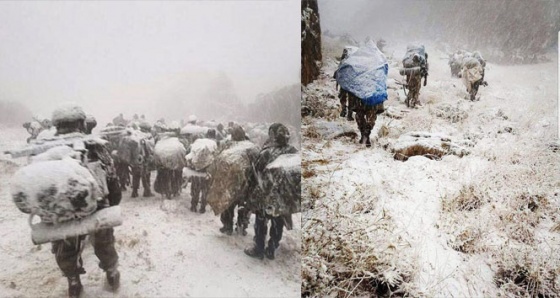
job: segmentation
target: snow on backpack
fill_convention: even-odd
[[[335,76],[336,79],[341,88],[351,93],[363,101],[363,103],[369,106],[380,104],[388,99],[386,83],[388,71],[388,63],[386,58],[371,40],[365,46],[359,49],[347,58],[341,62]]]
[[[406,68],[421,67],[426,65],[425,51],[425,47],[422,45],[411,45],[407,46],[407,51],[404,58],[402,62],[404,67]],[[415,62],[414,56],[418,57],[416,61]]]
[[[11,190],[12,198],[21,212],[39,216],[44,223],[58,223],[88,216],[97,210],[97,200],[103,199],[108,193],[105,173],[99,161],[86,165],[80,160],[81,153],[67,146],[61,146],[52,148],[45,152],[32,158],[30,164],[18,170],[13,176]]]
[[[157,167],[174,170],[182,169],[185,165],[186,161],[185,159],[186,153],[186,149],[177,137],[169,137],[161,140],[156,143],[154,149],[154,156]]]
[[[194,170],[199,171],[203,170],[209,166],[214,162],[214,154],[217,149],[217,144],[214,140],[208,139],[197,139],[191,146],[190,153],[186,156],[187,162]]]
[[[473,83],[477,81],[482,79],[482,75],[484,70],[478,59],[473,57],[469,57],[463,61],[462,76],[462,80],[468,91],[470,92]]]
[[[207,201],[216,215],[220,214],[233,204],[240,198],[246,199],[246,194],[249,188],[249,181],[250,175],[253,171],[253,163],[259,153],[260,149],[257,145],[249,141],[240,141],[234,143],[228,148],[220,152],[215,158],[215,162],[209,171],[213,178],[212,186],[209,191]]]
[[[267,165],[263,172],[262,179],[262,185],[265,194],[264,201],[264,206],[267,213],[274,216],[285,215],[301,212],[301,154],[281,154],[274,161]]]

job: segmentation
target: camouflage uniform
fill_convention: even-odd
[[[142,186],[144,191],[143,197],[149,197],[153,196],[150,187],[151,176],[151,172],[145,164],[140,166],[133,166],[131,171],[132,177],[132,187],[133,191],[131,195],[133,198],[138,196],[138,190],[140,186],[140,181],[142,182]]]
[[[348,122],[349,121],[353,121],[354,119],[352,116],[353,110],[354,112],[354,108],[350,100],[350,93],[344,89],[340,88],[338,97],[339,97],[340,102],[341,106],[341,110],[340,117],[347,117]],[[348,49],[344,49],[340,59],[341,62],[349,56]],[[333,77],[337,78],[337,72],[336,70],[333,76]],[[337,81],[336,88],[340,87],[339,86]]]
[[[33,122],[27,122],[23,124],[23,126],[31,136],[27,139],[27,143],[28,143],[32,140],[35,140],[40,133],[45,129],[42,124],[36,121],[31,121]]]
[[[207,204],[207,198],[209,191],[211,183],[207,177],[194,176],[190,178],[191,180],[191,211],[196,212],[196,208],[200,200],[200,206],[199,213],[205,213],[205,209]]]
[[[274,259],[274,253],[282,239],[283,229],[286,223],[291,223],[291,216],[286,217],[282,216],[274,217],[266,214],[264,209],[261,207],[255,210],[256,219],[255,220],[255,230],[254,247],[245,250],[245,253],[250,256],[262,259],[265,255],[270,259]],[[254,166],[257,175],[261,175],[268,164],[272,162],[280,155],[285,154],[298,153],[297,149],[288,144],[289,138],[289,131],[283,124],[275,123],[270,126],[269,131],[269,138],[265,143],[260,153]],[[269,219],[271,222],[271,227],[269,233],[269,237],[268,245],[265,250],[265,244],[267,229],[267,223]],[[258,177],[253,177],[253,181],[250,185],[257,189]]]
[[[406,101],[407,107],[415,107],[415,106],[418,102],[419,93],[421,86],[421,78],[420,74],[416,74],[414,75],[407,75],[407,80],[408,92]]]
[[[481,79],[478,80],[472,83],[470,91],[468,90],[470,97],[470,100],[473,101],[476,99],[476,95],[480,86],[480,85],[487,86],[487,82],[484,81],[485,69],[486,62],[485,61],[482,57],[478,51],[477,51],[473,53],[473,58],[477,59],[482,69],[481,75],[482,75]]]
[[[212,182],[210,177],[190,176],[191,188],[191,211],[195,213],[198,204],[200,201],[200,206],[199,213],[205,213],[206,209],[208,195],[210,188]],[[211,139],[215,140],[217,144],[216,135],[215,130],[210,129],[205,137]],[[193,144],[198,137],[194,134],[191,139]],[[206,169],[199,171],[200,172],[205,172],[206,174]]]
[[[353,121],[355,119],[351,116],[355,110],[351,94],[347,91],[341,88],[340,87],[339,96],[340,102],[342,110],[340,116],[341,117],[347,117],[348,122],[349,121]]]
[[[143,159],[142,163],[140,165],[132,166],[132,188],[133,190],[132,197],[137,197],[138,195],[137,191],[138,191],[140,184],[141,180],[144,192],[143,193],[143,197],[149,197],[153,196],[150,188],[151,178],[151,171],[155,168],[155,164],[153,154],[153,147],[148,143],[152,140],[148,139],[142,139],[140,143]]]
[[[363,101],[351,94],[350,96],[355,105],[356,117],[356,121],[361,134],[360,145],[365,143],[367,147],[371,147],[370,135],[375,123],[378,114],[383,112],[383,103],[376,105],[372,106],[366,105]]]
[[[429,66],[428,61],[428,54],[424,52],[424,58],[418,55],[414,55],[413,60],[415,64],[421,68],[420,73],[410,74],[406,74],[407,86],[408,92],[406,101],[407,107],[415,107],[419,102],[418,98],[421,85],[421,80],[424,76],[424,87],[427,83],[428,70]]]
[[[52,242],[52,253],[54,253],[57,264],[69,281],[69,296],[74,297],[78,297],[82,290],[82,287],[79,275],[85,273],[81,256],[86,235],[81,235],[76,237],[69,237],[65,239]],[[115,239],[112,228],[98,230],[93,233],[89,234],[95,253],[99,260],[99,267],[105,271],[109,285],[115,289],[119,286],[120,274],[117,268],[119,258],[114,245]],[[119,204],[122,196],[118,180],[111,156],[106,147],[100,144],[85,144],[88,151],[88,162],[100,161],[107,176],[107,185],[109,193],[102,201],[98,201],[98,210]],[[64,131],[64,129],[57,127],[57,132]],[[85,123],[82,132],[86,132]]]
[[[121,190],[124,191],[126,190],[126,186],[130,186],[130,176],[131,172],[128,164],[129,163],[120,161],[118,160],[119,159],[115,160],[115,166],[116,174],[119,180],[120,184]]]
[[[177,196],[180,194],[182,187],[182,169],[176,170],[162,168],[158,168],[156,178],[154,185],[154,189],[156,192],[166,196],[167,199],[169,199],[173,196]]]
[[[239,194],[234,203],[223,212],[221,213],[220,218],[223,226],[220,230],[220,232],[230,235],[233,233],[233,228],[235,209],[237,206],[237,214],[236,231],[240,234],[244,236],[247,234],[246,230],[249,224],[250,212],[246,205],[246,199],[248,196],[248,192],[243,194]],[[231,128],[232,140],[228,143],[221,145],[221,151],[226,150],[238,142],[248,140],[242,127],[234,124]]]

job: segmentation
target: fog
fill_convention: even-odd
[[[321,0],[319,4],[322,31],[339,35],[349,34],[358,41],[362,41],[368,36],[375,39],[383,38],[387,40],[403,39],[408,41],[427,40],[449,45],[449,51],[461,48],[471,50],[480,49],[490,61],[504,63],[525,63],[538,62],[539,56],[555,51],[558,43],[556,35],[560,27],[560,6],[556,0],[546,1],[497,0],[489,1],[482,0],[464,1],[404,1],[400,0],[388,1],[350,0],[351,1]]]
[[[0,41],[0,101],[22,103],[33,113],[49,117],[54,106],[64,102],[77,102],[104,124],[121,112],[129,119],[134,113],[145,114],[151,121],[161,117],[173,119],[184,118],[191,114],[199,114],[204,117],[222,119],[223,104],[232,101],[232,106],[242,107],[254,101],[258,94],[270,92],[295,83],[299,83],[300,53],[300,14],[298,1],[226,1],[138,2],[0,2]],[[210,109],[208,102],[222,101],[221,109]]]

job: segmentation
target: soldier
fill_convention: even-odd
[[[200,206],[199,213],[205,213],[206,209],[207,202],[207,198],[211,183],[211,179],[209,175],[205,176],[206,177],[196,176],[190,177],[191,187],[191,211],[196,212],[197,206],[200,201]],[[206,137],[215,140],[215,132],[213,135],[209,129]],[[191,145],[198,137],[195,135],[193,135]],[[199,171],[202,172],[206,172],[206,169]]]
[[[452,77],[456,77],[461,78],[462,60],[471,54],[463,50],[459,50],[454,53],[449,55],[449,61],[448,63],[450,67]]]
[[[244,250],[246,255],[263,260],[264,256],[271,260],[275,258],[274,253],[278,247],[282,237],[284,225],[291,226],[291,216],[281,216],[275,217],[268,215],[261,206],[254,211],[256,216],[255,223],[255,229],[254,246]],[[279,123],[273,123],[269,129],[269,138],[265,143],[260,153],[254,166],[257,176],[254,177],[250,185],[256,188],[258,181],[258,176],[262,174],[267,165],[275,160],[279,156],[283,154],[297,153],[297,149],[288,144],[290,135],[287,127]],[[265,250],[265,241],[268,228],[267,225],[269,219],[271,222],[268,245]]]
[[[196,123],[198,119],[196,115],[190,115],[188,119],[188,123],[194,125],[196,125]]]
[[[31,136],[27,139],[27,143],[28,143],[32,140],[35,140],[40,133],[40,132],[44,130],[43,126],[38,122],[34,120],[35,121],[29,122],[25,122],[23,125],[23,126]]]
[[[93,129],[97,126],[97,122],[95,118],[91,115],[88,115],[86,118],[86,132],[87,134],[91,134]]]
[[[467,88],[471,101],[474,101],[480,85],[488,86],[487,82],[483,80],[485,72],[484,70],[486,63],[479,52],[475,51],[471,57],[467,58],[463,61],[462,78],[463,82]]]
[[[123,115],[121,112],[118,116],[113,119],[113,124],[117,126],[123,126],[123,127],[127,125],[128,121],[125,120]]]
[[[152,197],[153,195],[150,188],[151,175],[151,171],[155,169],[155,164],[153,155],[154,153],[154,143],[152,135],[150,134],[151,130],[151,125],[146,121],[142,121],[139,125],[141,132],[145,133],[147,137],[141,140],[139,146],[141,146],[141,150],[143,158],[142,164],[138,166],[131,167],[132,179],[132,188],[133,190],[131,196],[134,198],[138,196],[138,189],[140,185],[140,181],[142,182],[143,192],[143,197]]]
[[[386,41],[382,38],[380,38],[376,43],[376,44],[378,48],[381,52],[384,52],[383,49],[386,45]]]
[[[377,118],[377,114],[384,113],[383,103],[371,106],[366,104],[361,100],[349,92],[349,97],[354,103],[355,108],[356,112],[356,121],[361,134],[361,137],[359,143],[362,144],[366,143],[366,147],[371,147],[370,135],[373,128]]]
[[[340,117],[347,117],[347,121],[353,121],[354,119],[352,115],[354,108],[353,102],[349,92],[345,90],[341,87],[339,91],[339,95],[338,95],[340,102],[341,106],[341,110]],[[340,59],[340,64],[345,59],[353,52],[354,52],[358,49],[354,47],[346,47],[343,51],[342,55]],[[336,87],[338,88],[339,86],[337,81]],[[334,76],[332,76],[336,78],[336,70]]]
[[[80,280],[80,275],[85,273],[82,264],[81,252],[83,248],[86,235],[82,235],[75,237],[70,237],[63,240],[52,242],[52,251],[55,255],[56,261],[59,267],[67,278],[69,286],[68,293],[70,297],[79,297],[83,287]],[[114,246],[115,240],[113,233],[113,228],[109,228],[96,231],[89,235],[96,255],[100,261],[99,265],[106,273],[107,282],[114,292],[120,286],[120,273],[117,268],[118,266],[118,256]],[[111,157],[105,146],[98,143],[92,144],[86,144],[88,161],[101,161],[103,169],[105,170],[107,177],[107,184],[109,192],[108,196],[98,202],[98,210],[111,206],[119,204],[121,199],[121,193]],[[72,107],[70,108],[62,108],[53,112],[53,122],[59,135],[79,132],[86,133],[86,116],[80,107]],[[71,117],[69,117],[67,111],[72,111]],[[64,117],[59,117],[55,115],[67,115]]]
[[[415,105],[419,103],[418,99],[421,86],[421,80],[424,76],[424,87],[427,83],[428,69],[428,54],[424,52],[423,46],[418,48],[409,46],[407,50],[407,55],[403,61],[403,66],[406,68],[420,67],[419,71],[406,71],[406,85],[409,91],[408,92],[406,101],[407,107],[415,107]],[[424,53],[422,56],[422,51]],[[415,50],[419,50],[418,52]]]
[[[235,229],[239,235],[240,234],[244,236],[247,235],[246,229],[247,229],[249,222],[250,213],[246,206],[246,198],[249,194],[246,193],[242,194],[238,194],[238,198],[236,198],[234,203],[219,216],[223,226],[219,231],[228,235],[232,235],[233,231],[233,227],[235,208],[237,205],[237,220]],[[225,150],[229,148],[233,145],[238,142],[247,140],[245,132],[241,126],[237,125],[233,125],[231,130],[232,134],[231,142],[229,142],[223,146],[222,150]]]
[[[216,134],[217,132],[217,140],[220,141],[221,141],[226,138],[227,134],[227,133],[224,129],[224,127],[222,123],[218,124]]]

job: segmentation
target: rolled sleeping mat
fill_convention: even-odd
[[[421,70],[421,67],[417,66],[418,67],[404,68],[400,68],[399,71],[400,75],[404,76],[407,75],[413,75],[420,74]]]
[[[121,210],[120,206],[112,206],[98,211],[88,216],[81,219],[68,221],[56,224],[49,224],[41,222],[34,224],[31,223],[33,216],[30,216],[30,220],[32,242],[36,245],[88,234],[100,230],[114,227],[122,224]]]

